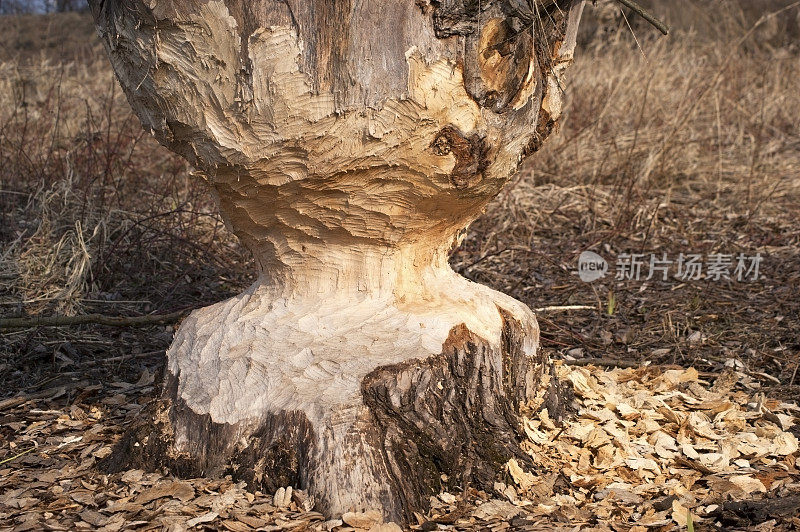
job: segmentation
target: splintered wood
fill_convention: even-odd
[[[575,415],[559,424],[544,411],[523,419],[528,451],[535,460],[536,469],[527,469],[515,458],[506,464],[506,478],[490,492],[471,490],[432,497],[429,515],[417,515],[411,530],[571,530],[577,529],[643,531],[685,530],[689,519],[697,531],[703,526],[733,530],[790,530],[798,527],[797,509],[800,502],[800,473],[797,469],[799,406],[763,397],[758,382],[733,371],[710,377],[691,369],[646,368],[605,371],[594,367],[576,368],[558,365],[557,372],[573,388]],[[286,486],[273,493],[256,492],[230,480],[181,479],[135,469],[108,476],[97,471],[97,461],[108,456],[125,423],[138,416],[152,389],[152,375],[146,374],[135,384],[119,383],[84,388],[77,397],[95,397],[80,404],[65,404],[63,396],[27,402],[4,413],[0,465],[0,527],[4,530],[188,530],[369,530],[395,532],[400,526],[383,522],[380,511],[349,512],[326,520],[306,492]]]

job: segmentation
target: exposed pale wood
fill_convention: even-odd
[[[557,390],[546,359],[537,354],[538,328],[532,311],[514,299],[461,278],[450,269],[446,258],[463,230],[496,195],[524,157],[536,151],[560,118],[564,70],[571,61],[583,2],[559,1],[388,0],[116,1],[90,2],[113,66],[134,110],[160,141],[193,163],[215,191],[223,218],[253,252],[261,274],[243,295],[194,312],[183,321],[168,352],[167,385],[149,420],[133,431],[109,465],[162,464],[183,474],[235,474],[267,489],[289,484],[308,489],[327,513],[379,509],[386,517],[403,518],[424,507],[445,471],[454,483],[471,482],[486,487],[508,457],[524,458],[517,447],[520,408],[558,407]]]

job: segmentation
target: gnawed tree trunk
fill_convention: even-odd
[[[430,0],[210,0],[95,0],[93,12],[116,73],[138,116],[160,141],[195,164],[215,191],[223,218],[255,255],[261,276],[244,294],[192,313],[181,325],[170,349],[162,398],[151,406],[145,422],[131,430],[108,463],[113,468],[129,466],[167,467],[179,475],[233,474],[267,490],[285,485],[306,488],[328,514],[379,508],[388,519],[404,519],[427,506],[428,495],[449,485],[489,487],[508,458],[523,459],[521,409],[559,411],[563,402],[546,358],[537,352],[538,328],[533,312],[514,299],[459,277],[446,260],[460,233],[496,195],[523,158],[537,150],[560,116],[563,69],[571,62],[582,3],[565,0]]]

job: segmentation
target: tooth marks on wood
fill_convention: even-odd
[[[534,351],[529,337],[536,332],[536,323],[501,310],[501,336],[498,344],[490,343],[463,324],[451,328],[440,354],[376,367],[362,379],[351,402],[328,404],[330,418],[315,419],[291,405],[265,412],[256,418],[232,424],[213,421],[210,415],[195,413],[177,394],[178,377],[168,373],[162,399],[153,401],[103,464],[108,473],[136,467],[150,471],[165,469],[182,478],[231,475],[236,480],[245,480],[251,489],[272,492],[285,485],[308,490],[320,511],[332,514],[352,510],[353,501],[360,498],[367,507],[381,507],[386,519],[413,521],[413,512],[426,512],[431,495],[443,489],[472,486],[490,490],[511,457],[535,469],[520,444],[526,440],[519,412],[546,408],[555,419],[564,401],[555,379],[543,378],[549,368],[546,355]],[[358,411],[357,420],[349,420],[346,412]],[[342,425],[333,420],[342,414]],[[343,439],[334,435],[344,429]]]
[[[489,149],[484,138],[476,134],[466,137],[456,128],[452,126],[445,126],[437,135],[432,143],[431,147],[436,155],[443,156],[452,154],[455,158],[456,162],[450,176],[451,183],[458,189],[462,189],[468,187],[474,178],[480,179],[489,163],[488,158]]]
[[[217,193],[222,213],[260,262],[259,280],[239,296],[195,312],[181,326],[169,354],[168,385],[154,413],[124,441],[130,457],[118,461],[124,467],[168,468],[185,477],[231,475],[256,483],[291,484],[308,490],[328,516],[365,508],[378,508],[390,520],[424,508],[428,501],[417,492],[438,489],[442,470],[452,470],[452,483],[490,486],[500,464],[518,453],[520,403],[534,413],[557,390],[544,357],[535,357],[538,332],[534,317],[521,303],[464,280],[448,267],[446,256],[454,237],[499,190],[514,169],[543,107],[556,120],[562,108],[554,76],[525,66],[534,49],[552,56],[558,51],[540,38],[554,22],[525,35],[525,17],[504,11],[501,0],[461,3],[452,37],[436,38],[432,19],[437,6],[381,0],[270,0],[197,2],[121,0],[118,14],[96,17],[119,79],[140,118],[162,141],[200,167]],[[399,421],[362,395],[363,377],[379,368],[413,360],[415,368],[380,373],[390,382],[370,386],[401,397],[408,391],[404,378],[413,378],[420,403],[407,403]],[[504,325],[492,303],[512,309],[521,326]],[[566,47],[556,66],[565,66],[572,52]],[[439,443],[442,433],[457,439]],[[133,17],[126,6],[146,14]],[[577,29],[578,11],[569,27]]]

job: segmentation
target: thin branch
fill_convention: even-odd
[[[607,358],[583,358],[585,359],[571,360],[563,360],[564,365],[581,367],[588,366],[617,367],[619,368],[626,369],[645,367],[645,365],[640,362]]]
[[[99,314],[90,314],[75,316],[64,316],[24,317],[0,319],[0,330],[41,327],[58,327],[91,324],[95,324],[118,327],[145,326],[149,325],[173,323],[179,321],[188,311],[184,310],[167,314],[126,317],[118,317]]]
[[[26,403],[30,401],[48,398],[59,395],[71,390],[89,385],[88,381],[83,380],[81,381],[76,381],[64,384],[60,386],[31,394],[24,395],[20,395],[0,400],[0,412]]]
[[[556,306],[542,307],[533,309],[534,312],[540,313],[544,313],[563,312],[577,310],[593,310],[597,308],[595,306],[579,305],[569,305],[567,306]]]
[[[0,461],[0,465],[2,465],[12,461],[25,455],[33,451],[38,448],[35,446],[33,447],[28,449],[22,452]]]
[[[157,356],[165,356],[165,349],[127,355],[123,355],[92,360],[80,363],[81,369],[89,367],[92,367],[108,363],[123,362],[143,358],[147,358]]]
[[[630,9],[655,27],[664,35],[668,35],[670,28],[666,24],[633,0],[615,0]]]

